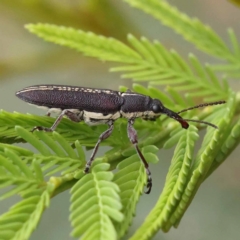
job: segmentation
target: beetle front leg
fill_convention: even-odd
[[[87,173],[89,172],[91,166],[95,156],[99,147],[99,144],[104,140],[108,138],[111,134],[113,130],[114,126],[114,121],[112,120],[111,119],[108,123],[109,128],[104,132],[101,134],[93,150],[92,154],[90,158],[87,162],[85,166],[84,172]]]
[[[144,193],[149,194],[151,192],[152,184],[152,180],[151,173],[149,169],[149,166],[143,155],[140,150],[138,146],[137,133],[133,126],[134,122],[134,119],[130,119],[128,122],[127,133],[128,131],[128,136],[130,140],[135,147],[136,151],[142,162],[144,166],[147,176],[147,191]]]
[[[43,131],[50,132],[54,131],[61,121],[64,116],[66,116],[71,120],[75,122],[80,122],[82,119],[82,115],[80,114],[75,113],[67,109],[66,109],[61,112],[61,113],[57,118],[51,128],[49,128],[41,126],[36,126],[30,131],[32,132],[36,131],[34,130]]]

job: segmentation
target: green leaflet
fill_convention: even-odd
[[[84,176],[75,184],[71,191],[71,206],[70,210],[71,212],[70,219],[72,223],[74,229],[72,233],[73,236],[78,237],[82,236],[81,240],[82,239],[107,239],[112,240],[117,239],[117,234],[113,224],[112,219],[120,223],[123,219],[123,216],[120,210],[122,206],[118,192],[119,192],[118,186],[112,181],[113,175],[111,172],[105,171],[109,168],[109,164],[103,163],[100,161],[95,160],[94,165],[91,169],[91,173]]]
[[[213,29],[212,29],[207,25],[205,25],[195,18],[192,19],[185,14],[181,12],[175,7],[171,6],[170,4],[163,0],[123,0],[132,6],[141,10],[149,14],[157,19],[161,21],[161,23],[170,27],[180,34],[188,41],[192,43],[201,50],[211,55],[229,62],[225,64],[220,64],[212,67],[216,71],[227,72],[230,77],[239,78],[240,56],[240,45],[234,32],[231,28],[228,32],[229,37],[233,50],[226,45]],[[165,67],[167,66],[162,59],[157,61]],[[165,55],[163,51],[163,59],[169,59]],[[200,79],[204,81],[204,77]],[[162,49],[160,46],[160,52]]]
[[[192,19],[185,14],[180,12],[179,10],[171,5],[165,1],[151,0],[123,0],[128,3],[134,7],[138,8],[160,20],[164,24],[174,29],[178,33],[182,35],[185,39],[191,42],[200,49],[214,56],[221,58],[226,59],[234,63],[239,62],[239,61],[231,52],[219,36],[208,26],[203,24],[196,18]]]
[[[37,194],[33,194],[29,197],[24,199],[13,206],[11,208],[7,213],[1,215],[0,220],[0,238],[6,240],[12,239],[10,240],[28,239],[33,231],[36,227],[45,208],[49,206],[50,191],[47,189],[41,191],[43,192],[37,192]]]
[[[49,127],[53,124],[55,119],[50,117],[34,116],[35,115],[16,113],[18,112],[11,113],[1,110],[0,113],[0,125],[5,127],[0,133],[0,141],[3,143],[8,143],[21,142],[23,141],[20,137],[15,130],[15,126],[20,126],[29,131],[35,126],[49,126]],[[81,140],[81,138],[85,139],[87,135],[95,136],[95,141],[98,137],[94,131],[90,128],[85,125],[87,124],[80,124],[72,122],[67,119],[63,119],[59,125],[57,130],[63,136],[70,141],[74,141],[77,139]]]
[[[217,155],[218,155],[223,143],[223,141],[227,134],[229,134],[229,130],[228,126],[232,120],[236,107],[236,101],[235,94],[231,93],[227,104],[223,110],[221,119],[216,115],[215,121],[218,126],[219,130],[216,130],[209,128],[205,137],[204,138],[202,145],[197,155],[191,170],[192,171],[191,176],[185,189],[180,202],[171,217],[171,218],[164,228],[167,232],[172,225],[177,226],[181,218],[191,202],[199,187],[204,180],[208,173],[215,164],[215,159]]]
[[[149,239],[149,237],[154,235],[159,229],[164,227],[165,223],[169,221],[171,215],[180,201],[189,177],[194,145],[196,140],[198,139],[197,128],[191,125],[188,130],[189,131],[185,131],[179,141],[174,153],[170,168],[168,173],[163,191],[157,203],[150,213],[147,217],[142,225],[130,239],[132,240],[137,239]]]
[[[14,186],[12,189],[1,195],[0,200],[10,197],[15,194],[22,194],[26,190],[33,189],[33,190],[37,188],[43,181],[43,175],[41,169],[36,165],[40,165],[35,161],[33,164],[35,172],[31,171],[28,167],[15,152],[6,148],[5,151],[5,156],[1,155],[0,154],[1,169],[0,184],[0,188],[5,188],[10,186]]]
[[[81,166],[83,167],[85,159],[85,156],[78,141],[75,142],[75,147],[76,145],[77,152],[73,149],[65,139],[59,134],[55,132],[52,134],[52,138],[48,133],[42,132],[35,132],[34,134],[20,127],[15,128],[20,137],[28,142],[40,152],[40,154],[34,154],[30,157],[25,157],[26,162],[32,161],[33,158],[37,159],[39,163],[43,164],[42,169],[45,173],[45,175],[52,175],[58,172],[62,172],[63,175],[69,172],[72,172],[77,169]]]
[[[206,97],[210,95],[215,96],[216,101],[220,96],[224,99],[227,95],[225,86],[220,85],[219,81],[209,65],[202,67],[197,58],[191,54],[188,59],[192,62],[192,70],[188,65],[175,51],[168,51],[158,42],[151,43],[145,38],[138,40],[130,34],[128,39],[132,46],[142,55],[143,59],[142,61],[138,61],[134,66],[127,66],[116,67],[111,70],[115,72],[118,71],[124,72],[125,70],[127,73],[122,75],[123,78],[132,78],[137,81],[147,81],[154,85],[170,85],[175,87],[175,91],[180,91],[195,90],[194,95],[198,91],[199,96],[203,96]],[[161,56],[161,62],[159,59]],[[182,98],[180,98],[181,102]]]
[[[14,151],[6,146],[4,156],[0,154],[1,169],[0,184],[0,188],[4,189],[11,186],[12,188],[1,195],[0,201],[16,194],[21,195],[24,199],[10,208],[10,210],[4,214],[0,216],[0,238],[8,240],[9,239],[13,240],[24,239],[28,239],[33,231],[36,227],[44,210],[49,204],[49,199],[52,192],[48,185],[44,182],[43,175],[40,165],[35,161],[32,162],[32,171]],[[30,195],[26,194],[30,192]]]
[[[141,58],[137,53],[116,39],[103,37],[90,32],[85,32],[80,30],[76,30],[72,28],[59,27],[54,25],[46,24],[29,24],[25,26],[29,31],[48,41],[72,48],[82,52],[88,56],[96,57],[102,60],[114,61],[121,62],[127,62],[131,63]]]
[[[226,139],[221,148],[219,152],[216,156],[215,161],[213,162],[211,167],[208,173],[207,177],[215,170],[216,170],[219,165],[225,160],[226,160],[227,156],[229,156],[232,151],[236,148],[240,141],[240,120],[238,120],[234,125],[233,127],[231,124],[229,130],[230,132],[226,138]]]
[[[0,113],[0,124],[5,126],[0,133],[0,143],[11,143],[22,142],[27,141],[28,138],[32,139],[32,145],[34,144],[34,140],[31,136],[36,134],[39,138],[44,136],[44,140],[51,149],[52,142],[51,138],[47,137],[47,135],[42,134],[35,131],[33,134],[29,131],[35,126],[46,126],[50,127],[54,122],[55,118],[30,115],[30,114],[11,113],[1,110]],[[75,123],[67,119],[62,119],[56,131],[68,142],[73,143],[77,140],[81,142],[81,145],[90,147],[94,147],[97,141],[99,136],[102,132],[106,130],[106,126],[102,125],[96,126],[91,127],[83,122],[79,123]],[[126,127],[121,134],[121,138],[118,137],[121,130],[117,130],[122,126],[122,121],[118,120],[115,124],[115,129],[111,137],[105,140],[101,145],[109,145],[113,146],[118,147],[122,145],[126,145],[126,140],[128,140],[126,133]],[[26,130],[24,134],[25,139],[18,135],[18,133],[15,128],[16,125],[23,128]],[[38,147],[38,143],[35,139],[36,147],[41,151],[41,142]],[[44,154],[48,154],[48,150],[45,148],[46,153]],[[52,133],[48,133],[48,136],[52,135]],[[124,121],[125,126],[127,121]],[[27,152],[27,151],[28,150],[21,150]],[[56,153],[60,155],[60,152]]]
[[[153,84],[162,85],[174,85],[177,91],[196,90],[204,97],[211,95],[211,97],[216,96],[215,100],[222,98],[227,98],[226,89],[220,84],[210,66],[202,67],[195,56],[191,55],[194,69],[191,69],[185,61],[174,51],[168,51],[158,42],[151,43],[145,38],[138,39],[131,35],[127,37],[134,50],[114,39],[109,38],[99,37],[91,33],[87,33],[69,28],[60,27],[46,24],[38,24],[36,25],[28,25],[27,28],[34,33],[48,41],[71,47],[80,51],[87,55],[97,57],[104,60],[111,61],[115,61],[128,64],[129,65],[113,68],[112,71],[125,71],[128,73],[123,75],[124,78],[132,78],[139,81],[148,81]]]
[[[144,167],[136,153],[120,162],[117,167],[118,171],[114,176],[113,181],[119,186],[120,190],[120,196],[123,206],[122,211],[124,215],[124,221],[115,224],[116,229],[118,233],[119,238],[123,237],[127,230],[133,219],[134,214],[136,210],[136,205],[142,193],[144,186],[146,182],[146,173]],[[142,150],[145,157],[148,162],[153,162],[155,163],[159,160],[155,154],[159,149],[154,146],[145,146]],[[150,168],[151,170],[151,165]]]

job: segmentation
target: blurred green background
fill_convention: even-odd
[[[52,83],[118,89],[119,85],[131,86],[131,80],[122,80],[117,73],[109,73],[108,68],[114,64],[105,63],[86,57],[69,49],[47,43],[26,31],[23,26],[28,23],[48,23],[74,27],[108,36],[112,36],[121,40],[126,41],[126,34],[132,32],[136,37],[145,36],[151,40],[158,39],[168,48],[173,48],[186,58],[189,52],[193,52],[204,62],[214,63],[217,61],[198,51],[190,44],[185,41],[171,30],[163,26],[156,20],[138,10],[131,8],[125,2],[110,0],[64,0],[60,1],[54,0],[36,0],[8,1],[0,0],[0,108],[9,111],[15,111],[43,115],[44,112],[18,100],[15,96],[15,91],[27,86],[37,84]],[[182,220],[178,229],[173,229],[167,234],[160,232],[153,238],[168,240],[193,240],[209,239],[213,240],[240,239],[240,149],[238,148],[220,168],[203,184]],[[226,28],[233,27],[240,41],[240,10],[227,1],[205,0],[171,0],[170,2],[191,17],[196,17],[213,28],[227,42]],[[32,235],[31,239],[38,240],[70,239],[69,234],[71,228],[68,220],[69,210],[69,191],[54,198],[49,208],[45,212],[37,230]],[[128,235],[129,237],[141,223],[158,198],[159,189],[163,188],[164,181],[174,149],[159,151],[160,162],[154,166],[149,166],[152,170],[154,185],[151,195],[143,195],[137,209],[137,215]],[[0,213],[4,212],[16,199],[0,204]],[[231,85],[237,92],[240,88],[238,80],[232,80]],[[100,150],[99,155],[104,153],[103,146]]]

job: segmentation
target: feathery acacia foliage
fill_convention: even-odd
[[[147,88],[135,83],[132,88],[136,92],[160,99],[165,106],[175,111],[194,105],[198,96],[205,101],[228,100],[226,105],[206,108],[202,110],[195,109],[183,114],[184,119],[195,118],[211,122],[218,126],[218,130],[209,127],[198,152],[194,155],[195,144],[198,139],[198,132],[204,125],[192,123],[188,130],[182,129],[178,123],[164,116],[153,122],[138,120],[135,124],[138,134],[140,147],[149,164],[158,162],[157,152],[159,148],[170,148],[176,146],[164,187],[155,206],[131,239],[150,239],[160,230],[167,232],[172,226],[177,227],[181,219],[201,185],[206,179],[228,156],[238,145],[240,138],[240,122],[238,118],[239,97],[230,88],[226,79],[220,79],[215,71],[221,71],[230,76],[239,76],[240,47],[233,30],[228,31],[233,48],[232,52],[219,36],[209,27],[197,20],[193,20],[165,2],[157,0],[124,0],[131,5],[145,11],[176,31],[201,50],[208,54],[226,61],[224,66],[203,65],[194,55],[190,54],[187,62],[174,50],[170,51],[157,41],[152,42],[144,37],[138,39],[132,35],[128,35],[129,46],[113,38],[108,38],[79,30],[46,24],[30,24],[26,26],[29,31],[48,41],[74,49],[86,55],[106,61],[116,62],[120,65],[109,70],[113,72],[122,72],[122,78],[130,78],[138,82],[149,82]],[[71,187],[70,221],[73,227],[72,235],[77,238],[86,239],[122,239],[132,222],[137,203],[143,191],[146,181],[145,171],[137,155],[126,134],[126,120],[117,120],[113,135],[102,144],[112,147],[105,155],[95,161],[89,174],[83,175],[83,169],[86,161],[83,146],[89,149],[93,147],[106,126],[98,126],[90,127],[83,123],[74,123],[64,118],[59,125],[56,132],[51,133],[39,132],[29,133],[33,126],[39,125],[49,127],[55,119],[17,113],[9,113],[2,110],[0,114],[0,187],[3,191],[0,201],[17,194],[23,199],[0,217],[0,239],[27,239],[36,227],[43,212],[49,206],[50,198]],[[35,148],[35,152],[11,144],[19,142],[27,142]],[[159,85],[167,85],[165,92],[158,90]],[[125,86],[121,88],[122,92],[126,90]]]
[[[216,69],[229,72],[231,74],[236,74],[239,78],[240,56],[240,46],[234,33],[233,30],[229,30],[229,38],[232,45],[233,51],[228,47],[226,43],[212,30],[210,26],[205,25],[196,18],[192,19],[185,14],[180,12],[178,9],[172,6],[163,0],[123,0],[132,6],[138,8],[154,17],[159,20],[165,25],[174,29],[178,33],[182,35],[186,40],[194,44],[196,47],[210,55],[226,61],[226,65],[216,67]]]
[[[117,238],[113,223],[110,218],[116,220],[114,221],[121,222],[123,219],[123,214],[119,211],[122,207],[119,195],[119,188],[117,184],[111,181],[114,176],[112,172],[107,171],[110,165],[106,163],[98,163],[96,159],[94,166],[93,164],[91,173],[84,176],[75,184],[71,191],[72,196],[71,199],[71,207],[70,209],[71,213],[70,217],[72,224],[74,228],[72,235],[76,237],[83,235],[82,239],[109,239],[109,240]]]

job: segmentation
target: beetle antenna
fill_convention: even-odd
[[[211,123],[204,121],[200,120],[188,119],[181,119],[181,121],[192,122],[202,123],[210,126],[217,129],[219,128],[215,125]]]
[[[205,103],[197,105],[196,106],[181,110],[182,111],[177,112],[177,114],[179,114],[183,112],[184,112],[197,108],[209,106],[214,105],[224,104],[227,102],[225,101],[216,101],[218,102]]]
[[[223,100],[222,101],[218,101],[209,103],[205,103],[201,104],[185,109],[182,110],[176,113],[170,110],[171,109],[164,108],[164,113],[170,117],[176,120],[181,124],[183,128],[187,129],[189,126],[187,122],[191,122],[202,123],[217,129],[219,128],[215,125],[211,123],[204,121],[200,120],[188,119],[184,119],[179,115],[180,113],[188,111],[194,109],[202,107],[215,105],[224,104],[227,102]]]

